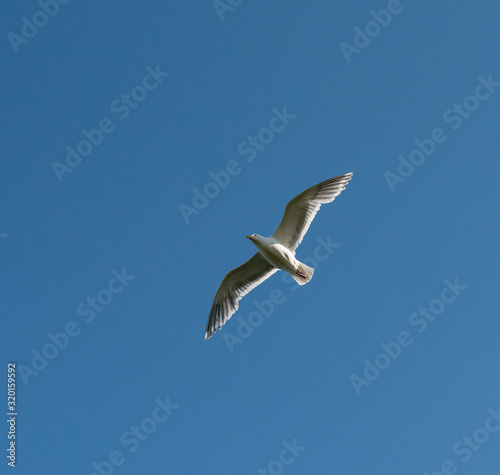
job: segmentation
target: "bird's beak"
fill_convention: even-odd
[[[249,239],[251,239],[251,236],[247,235],[245,237]]]

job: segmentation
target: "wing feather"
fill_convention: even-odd
[[[331,203],[344,189],[348,182],[352,178],[352,173],[348,173],[324,181],[306,190],[298,195],[288,202],[282,219],[278,227],[271,237],[275,238],[293,251],[298,247],[322,204]]]
[[[222,281],[220,286],[215,296],[209,315],[206,327],[205,335],[205,339],[209,338],[228,321],[237,310],[239,306],[239,301],[252,290],[276,272],[278,269],[269,264],[258,251],[253,257],[240,266],[229,272]]]

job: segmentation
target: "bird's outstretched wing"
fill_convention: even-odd
[[[315,216],[322,204],[331,203],[344,189],[348,182],[352,178],[352,173],[347,173],[324,181],[306,190],[288,202],[282,219],[278,227],[271,237],[276,239],[293,251],[296,249],[301,242]]]
[[[208,318],[205,334],[205,339],[209,338],[226,323],[237,310],[239,306],[239,301],[252,290],[276,272],[278,269],[273,267],[258,251],[253,257],[240,266],[234,269],[227,274],[223,280],[215,296]]]

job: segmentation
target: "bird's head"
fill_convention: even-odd
[[[249,235],[244,236],[252,241],[258,241],[261,236],[258,236],[260,235],[253,233],[255,234]]]

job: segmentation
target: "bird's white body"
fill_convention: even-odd
[[[271,237],[264,237],[257,234],[252,234],[249,238],[257,248],[259,252],[273,267],[289,273],[298,283],[302,285],[308,282],[312,277],[314,269],[302,263],[295,258],[295,252],[291,250],[275,238]]]

